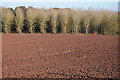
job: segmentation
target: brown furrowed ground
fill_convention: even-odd
[[[82,78],[86,77],[101,78],[117,78],[118,76],[118,37],[116,36],[106,36],[88,35],[68,34],[2,34],[2,49],[3,52],[2,57],[2,68],[3,78],[53,78]]]

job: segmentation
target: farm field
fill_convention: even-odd
[[[117,36],[99,35],[89,35],[69,34],[29,34],[25,33],[27,34],[2,34],[2,73],[3,73],[2,77],[5,78],[92,78],[117,78],[118,76],[118,38]]]

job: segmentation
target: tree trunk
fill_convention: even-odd
[[[44,26],[41,25],[40,30],[41,33],[45,33],[45,29]]]
[[[40,30],[41,33],[45,33],[45,28],[43,27],[41,27]]]
[[[56,26],[54,26],[52,30],[55,35],[57,33],[56,28]]]
[[[4,28],[4,32],[7,33],[9,33],[8,29],[8,25],[5,24]]]
[[[31,25],[30,29],[30,33],[33,33],[33,27]]]
[[[18,27],[17,30],[18,33],[22,33],[22,29],[21,31],[20,27]]]
[[[46,32],[45,29],[45,24],[46,23],[42,22],[40,24],[40,31],[41,33],[45,33]]]
[[[66,33],[66,26],[64,26],[62,30],[63,33]]]
[[[89,34],[89,25],[86,25],[86,34]]]
[[[4,31],[5,33],[9,33],[7,28],[5,26]]]
[[[78,27],[77,25],[75,28],[75,33],[78,33],[79,32]]]
[[[88,19],[85,20],[85,30],[86,32],[84,33],[89,34],[89,24],[90,20],[88,16]]]

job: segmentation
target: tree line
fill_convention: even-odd
[[[52,9],[37,8],[29,7],[27,8],[23,6],[19,6],[14,9],[10,8],[0,7],[1,12],[0,13],[0,28],[1,32],[6,33],[54,33],[52,34],[61,33],[70,33],[85,34],[89,34],[96,33],[100,35],[117,35],[119,34],[118,19],[118,13],[113,11],[105,10],[104,9],[98,10],[91,9],[85,10],[80,9],[60,8],[50,8]]]

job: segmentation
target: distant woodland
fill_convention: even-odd
[[[1,12],[0,13],[0,29],[2,33],[50,33],[54,34],[59,33],[70,33],[75,34],[73,33],[82,34],[92,34],[96,33],[98,35],[118,35],[119,33],[118,16],[118,12],[106,10],[104,9],[97,10],[91,9],[85,10],[79,9],[61,8],[50,8],[52,9],[37,8],[29,7],[27,8],[23,6],[19,6],[14,9],[10,8],[0,7]]]

